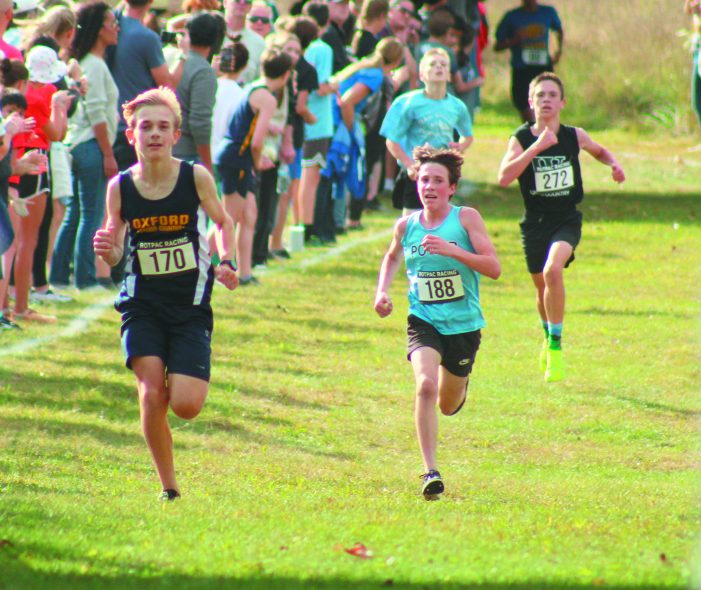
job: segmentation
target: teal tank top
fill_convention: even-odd
[[[433,325],[441,334],[448,335],[475,331],[485,326],[479,299],[479,288],[480,274],[451,257],[427,253],[421,244],[423,237],[430,234],[439,236],[467,251],[475,252],[468,235],[460,222],[460,207],[452,206],[450,213],[438,227],[427,230],[421,223],[421,211],[413,213],[408,220],[404,237],[402,241],[409,284],[409,313]]]

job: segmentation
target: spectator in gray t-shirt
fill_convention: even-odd
[[[161,85],[174,88],[173,78],[165,62],[161,42],[157,34],[145,26],[142,21],[148,12],[153,0],[127,0],[125,7],[119,19],[119,34],[118,43],[113,53],[108,59],[112,75],[119,91],[119,105],[129,101],[142,92]],[[114,148],[115,154],[120,170],[124,170],[136,162],[136,155],[124,136],[126,125],[120,111],[120,120]]]
[[[180,83],[177,87],[176,92],[182,111],[181,137],[173,150],[173,155],[181,159],[201,163],[211,172],[213,172],[210,146],[213,110],[217,88],[216,74],[208,61],[212,54],[219,52],[225,33],[225,23],[221,16],[203,12],[192,17],[186,25],[190,41],[190,48],[187,54]]]

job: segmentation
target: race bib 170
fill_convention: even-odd
[[[423,303],[445,303],[459,300],[464,298],[464,290],[460,274],[456,269],[451,270],[433,271],[421,271],[417,272],[417,279],[419,300]]]
[[[181,238],[177,240],[167,240],[160,242],[143,242],[138,246],[137,253],[142,275],[149,276],[171,275],[195,270],[197,266],[193,244],[186,238]]]

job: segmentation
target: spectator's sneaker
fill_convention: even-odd
[[[547,367],[547,354],[549,347],[549,342],[547,338],[545,338],[540,352],[539,359],[539,364],[541,372],[545,372]]]
[[[3,315],[4,316],[0,316],[0,330],[21,330],[21,327],[16,323],[12,321]]]
[[[444,492],[444,485],[440,473],[436,470],[429,470],[427,473],[420,476],[423,480],[421,492],[426,500],[437,500],[440,494]]]
[[[285,248],[277,250],[272,250],[270,253],[274,258],[279,259],[290,259],[291,257],[289,253]]]
[[[58,303],[69,302],[73,300],[71,297],[55,292],[50,288],[45,291],[32,291],[30,294],[30,300],[36,302],[54,302]]]
[[[179,491],[172,489],[164,489],[159,496],[159,500],[164,502],[173,501],[181,497]]]
[[[28,322],[48,324],[53,324],[57,322],[57,318],[55,316],[42,314],[32,309],[27,309],[26,311],[21,313],[17,312],[14,313],[14,319],[20,322]]]
[[[562,380],[565,376],[565,367],[561,349],[547,349],[547,364],[545,372],[545,382],[550,383]]]

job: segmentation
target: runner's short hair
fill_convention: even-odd
[[[164,106],[168,108],[172,111],[174,118],[175,129],[179,129],[182,121],[182,115],[180,105],[174,92],[166,87],[162,86],[158,88],[151,89],[140,94],[132,100],[123,104],[122,106],[124,118],[129,128],[133,129],[137,111],[142,107],[151,106]]]
[[[440,47],[433,47],[428,49],[421,58],[419,64],[419,70],[421,70],[425,61],[426,63],[429,58],[434,55],[439,55],[445,58],[450,64],[450,57],[447,51]]]
[[[449,184],[457,184],[461,176],[461,170],[464,160],[462,154],[454,149],[443,148],[437,149],[426,145],[414,148],[412,155],[414,162],[413,169],[416,173],[418,178],[418,171],[423,164],[430,163],[435,163],[443,165],[448,170]]]
[[[559,76],[552,72],[543,72],[532,79],[529,85],[529,92],[528,94],[529,98],[532,98],[536,86],[540,83],[544,81],[551,81],[555,83],[560,89],[561,99],[565,98],[564,84],[563,83]]]
[[[281,77],[292,69],[292,60],[289,55],[276,48],[268,48],[263,53],[261,57],[261,69],[264,76],[272,79],[276,79]]]

